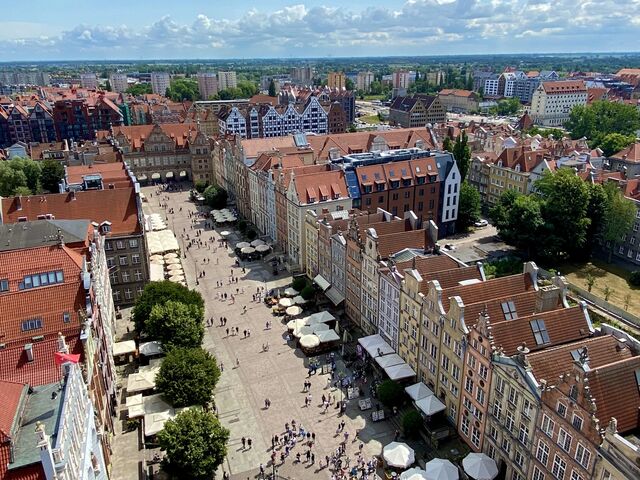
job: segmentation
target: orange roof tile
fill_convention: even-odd
[[[453,288],[443,289],[442,295],[445,311],[448,311],[450,304],[446,300],[453,296],[459,296],[465,305],[475,303],[486,301],[493,299],[516,295],[531,290],[536,290],[529,274],[523,273],[489,280],[476,284],[452,287]]]
[[[122,161],[113,163],[72,166],[67,166],[67,183],[82,183],[84,176],[98,174],[102,176],[104,188],[106,188],[110,183],[120,188],[123,186],[133,187],[133,183],[125,169],[125,165]]]

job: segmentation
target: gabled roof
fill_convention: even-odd
[[[331,201],[337,199],[343,199],[349,197],[344,171],[340,170],[327,171],[300,175],[296,172],[295,181],[295,185],[298,198],[300,204],[310,204],[317,203],[322,204],[321,197],[326,196],[326,201]]]
[[[100,224],[105,221],[111,221],[111,235],[126,235],[139,234],[142,230],[138,218],[138,210],[137,197],[134,188],[116,188],[118,189],[94,190],[80,191],[80,192],[5,198],[1,200],[3,223],[17,223],[19,218],[24,217],[30,221],[37,219],[38,215],[52,214],[57,219],[87,219]]]
[[[0,224],[0,252],[53,245],[60,243],[60,239],[64,241],[65,245],[73,245],[73,249],[86,247],[93,228],[88,220],[54,220],[44,219],[31,222],[21,222],[17,224]]]
[[[460,89],[444,89],[439,92],[440,97],[441,96],[453,96],[471,98],[476,98],[476,94],[472,91]]]
[[[421,229],[378,236],[378,252],[381,259],[386,259],[391,255],[406,248],[410,248],[427,249],[433,246],[433,242],[430,238],[426,230]]]
[[[7,439],[11,437],[11,431],[20,401],[25,390],[26,385],[24,383],[7,381],[0,380],[0,443],[4,443]]]
[[[620,160],[626,160],[627,162],[640,163],[640,142],[635,142],[619,152],[616,153],[609,158]]]
[[[546,94],[561,94],[583,92],[587,92],[586,87],[584,81],[552,81],[548,82],[542,82],[542,87]]]
[[[115,163],[98,164],[71,166],[66,166],[67,178],[67,184],[82,183],[84,175],[94,175],[98,174],[102,176],[103,185],[106,189],[110,183],[117,187],[128,186],[133,187],[133,183],[130,178],[125,168],[124,162],[113,162]]]

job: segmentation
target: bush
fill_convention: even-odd
[[[195,182],[194,186],[195,190],[199,193],[203,193],[209,185],[207,181],[201,180],[199,180]]]
[[[221,209],[227,206],[227,194],[226,190],[214,185],[210,185],[204,190],[203,195],[208,206],[214,209]]]
[[[300,294],[305,300],[309,300],[313,298],[315,294],[315,290],[311,285],[307,285],[301,290]]]
[[[293,280],[292,285],[291,285],[293,289],[299,292],[300,292],[307,286],[307,282],[305,278],[303,277],[298,277]]]
[[[402,425],[403,431],[405,436],[409,438],[416,438],[422,426],[423,422],[422,416],[415,410],[410,410],[403,415],[402,420]]]
[[[246,221],[244,220],[240,220],[237,225],[239,230],[241,233],[245,233],[248,227],[248,225]]]
[[[252,241],[253,240],[257,238],[257,236],[258,236],[256,231],[252,229],[251,229],[247,231],[246,235],[248,239]]]
[[[394,406],[398,407],[402,404],[403,400],[403,388],[396,382],[392,380],[384,380],[378,387],[378,397],[382,403],[386,406],[390,408]]]
[[[636,270],[636,271],[631,272],[630,277],[629,275],[628,283],[633,286],[640,286],[640,270]]]

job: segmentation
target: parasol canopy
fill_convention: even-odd
[[[320,341],[319,338],[315,335],[305,335],[300,338],[300,343],[301,347],[308,348],[314,348],[320,345]]]
[[[236,244],[235,248],[239,249],[246,248],[252,246],[247,242],[240,242]]]
[[[459,476],[458,470],[456,466],[448,460],[436,458],[425,464],[425,471],[429,479],[438,480],[458,480]]]
[[[180,259],[176,258],[171,258],[167,260],[164,262],[168,265],[181,264]]]
[[[164,259],[166,260],[171,259],[178,258],[178,256],[177,254],[172,252],[173,253],[168,253],[163,256]]]
[[[427,477],[427,472],[417,467],[414,467],[400,474],[400,480],[435,480],[434,477]]]
[[[223,237],[227,237],[232,233],[230,232],[225,230],[225,231],[220,232],[220,235]]]
[[[284,290],[284,295],[288,296],[289,297],[294,297],[298,295],[299,293],[299,292],[291,287],[288,287],[288,288]]]
[[[464,471],[472,478],[476,480],[491,480],[498,476],[498,469],[495,461],[484,453],[470,453],[463,459],[462,463]]]
[[[173,275],[168,279],[172,282],[179,283],[179,282],[183,282],[185,281],[185,277],[182,275]]]
[[[251,241],[251,246],[254,247],[260,246],[261,245],[265,245],[265,242],[262,240],[258,239]]]
[[[241,253],[246,254],[251,254],[255,253],[255,249],[252,247],[245,247],[241,249]]]
[[[302,309],[301,307],[297,306],[293,305],[295,306],[288,307],[286,310],[286,314],[292,316],[297,316],[301,314],[303,310]]]
[[[405,443],[401,442],[392,442],[383,448],[383,457],[389,466],[400,468],[407,468],[415,462],[415,451]]]
[[[269,251],[271,247],[269,245],[263,244],[264,245],[259,245],[255,247],[256,251],[262,253]]]
[[[279,305],[286,308],[293,306],[293,300],[290,298],[281,298],[279,301]]]
[[[297,305],[302,305],[307,303],[307,299],[306,301],[302,296],[298,295],[294,297],[293,300]]]
[[[169,264],[166,269],[171,272],[174,271],[179,271],[183,270],[182,265],[180,264]]]

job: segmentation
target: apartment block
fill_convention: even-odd
[[[90,90],[97,90],[99,85],[98,82],[97,73],[88,72],[86,73],[80,73],[80,79],[81,87]]]
[[[164,96],[167,90],[170,86],[171,75],[167,72],[152,72],[150,77],[152,89],[152,93],[159,95]]]
[[[357,90],[361,90],[366,93],[370,93],[371,84],[374,80],[374,73],[367,71],[358,72],[356,83]]]
[[[399,126],[406,128],[416,128],[425,127],[429,124],[444,123],[446,120],[446,111],[439,99],[435,96],[421,94],[417,94],[412,97],[396,97],[391,104],[389,111],[389,124]]]
[[[122,93],[126,91],[128,87],[128,77],[126,73],[120,73],[114,72],[109,75],[109,80],[111,87],[112,91]]]
[[[216,74],[212,72],[200,72],[196,76],[198,84],[198,88],[201,99],[205,100],[209,99],[218,93],[218,82]]]
[[[327,87],[330,89],[342,90],[346,89],[346,75],[342,72],[329,72],[327,80]]]
[[[218,90],[224,90],[233,88],[237,88],[237,79],[235,71],[218,71],[217,77],[218,85]]]
[[[579,105],[583,106],[587,104],[587,90],[583,81],[553,81],[549,82],[542,82],[535,91],[532,97],[530,115],[534,122],[539,125],[549,127],[562,126],[569,118],[572,108]]]

